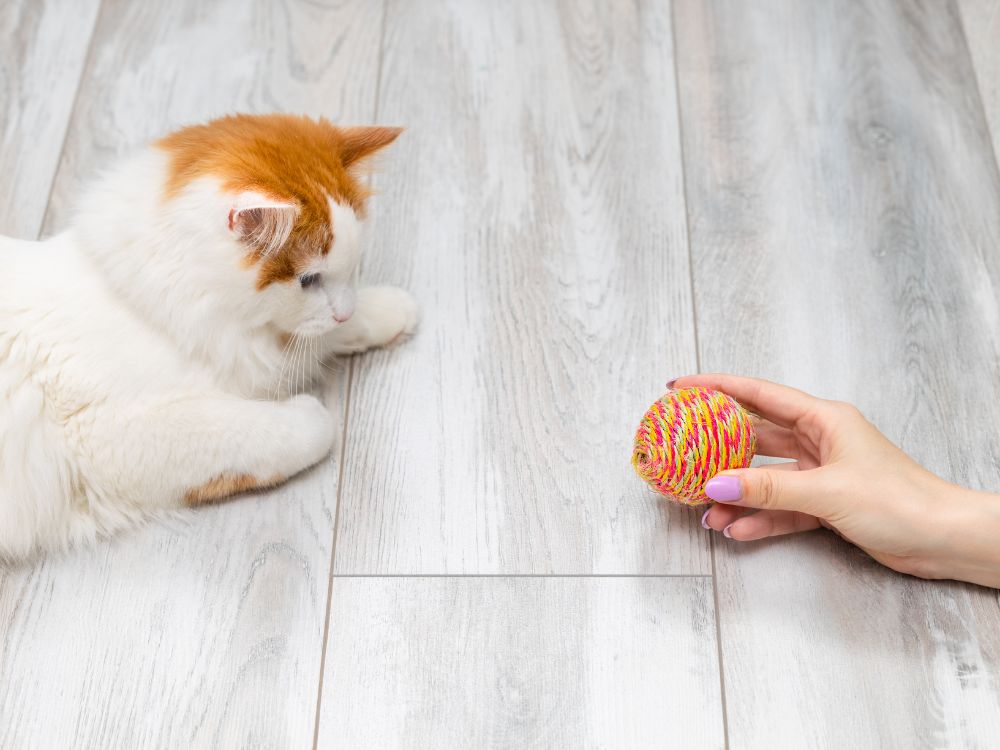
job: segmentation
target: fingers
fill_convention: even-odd
[[[704,528],[718,531],[722,531],[736,520],[747,513],[748,508],[742,506],[725,503],[716,503],[708,508],[702,515],[701,524]],[[775,464],[770,464],[766,467],[772,471],[797,471],[801,469],[796,461]]]
[[[705,486],[705,493],[714,501],[735,506],[765,510],[784,510],[804,512],[814,516],[823,517],[836,512],[836,494],[828,492],[825,470],[821,468],[799,471],[772,466],[758,468],[726,471],[714,476]]]
[[[721,532],[738,519],[747,513],[747,509],[742,507],[718,504],[714,504],[705,511],[701,519],[701,525],[707,529]]]
[[[780,426],[789,427],[822,402],[817,398],[798,390],[768,381],[725,374],[705,374],[682,377],[672,382],[672,387],[677,388],[700,386],[712,388],[725,392],[741,403]]]
[[[777,536],[813,530],[820,527],[819,519],[804,513],[789,511],[761,511],[737,518],[722,530],[725,536],[738,541],[752,541]]]
[[[799,459],[801,451],[798,439],[789,428],[779,426],[767,420],[758,420],[754,423],[757,437],[757,454],[770,457]]]
[[[814,530],[822,526],[820,520],[808,514],[792,511],[764,511],[750,512],[742,507],[717,504],[707,510],[702,517],[702,527],[722,533],[727,537],[739,541],[753,541],[770,537]]]

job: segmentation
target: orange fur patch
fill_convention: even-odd
[[[191,507],[221,500],[235,495],[253,490],[273,487],[282,482],[286,479],[278,475],[267,480],[260,480],[250,474],[230,475],[225,474],[211,480],[205,484],[187,491],[184,498],[185,504]]]
[[[334,234],[328,203],[329,198],[350,206],[361,216],[370,193],[357,169],[357,164],[394,141],[402,129],[389,127],[338,127],[324,119],[315,120],[302,116],[274,114],[270,115],[234,115],[179,130],[154,143],[169,154],[171,165],[164,194],[169,200],[193,180],[203,177],[214,177],[220,180],[224,190],[234,192],[255,191],[281,201],[291,201],[298,205],[299,213],[289,238],[280,251],[266,256],[254,251],[248,255],[248,264],[259,264],[257,288],[262,289],[271,283],[294,280],[316,256],[329,250]]]

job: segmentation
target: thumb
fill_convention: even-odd
[[[800,471],[784,471],[762,467],[721,472],[706,483],[705,492],[708,497],[716,502],[765,510],[782,510],[797,511],[820,517],[828,515],[827,500],[823,477],[819,469]]]

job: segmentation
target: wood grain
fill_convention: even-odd
[[[709,578],[550,578],[404,577],[400,578],[337,578],[333,589],[330,644],[327,654],[327,679],[332,688],[324,691],[318,747],[381,748],[641,748],[664,747],[721,748],[723,743],[711,586]]]
[[[41,228],[51,185],[55,173],[101,0],[6,0],[0,6],[0,90],[0,162],[3,166],[3,176],[0,180],[0,233],[24,239],[36,239]]]
[[[662,503],[636,479],[628,462],[635,424],[672,374],[694,368],[694,345],[668,12],[664,4],[454,2],[389,3],[379,109],[382,122],[407,125],[392,172],[378,176],[384,212],[374,234],[374,259],[365,263],[363,277],[391,281],[412,290],[424,308],[421,330],[406,346],[365,359],[355,379],[336,556],[337,573],[706,573],[708,548],[695,513]]]
[[[996,365],[1000,348],[999,185],[957,14],[947,3],[824,2],[712,3],[678,0],[674,15],[696,306],[702,368],[762,375],[826,396],[851,400],[918,460],[947,478],[978,487],[1000,488],[1000,387]],[[743,545],[720,539],[716,549],[722,656],[731,747],[990,747],[1000,734],[1000,636],[997,592],[958,584],[922,582],[895,574],[829,534],[817,532],[798,538]]]
[[[1000,46],[996,43],[1000,35],[1000,4],[995,0],[957,0],[967,44],[974,66],[976,78],[992,139],[994,155],[1000,151]]]
[[[0,747],[305,747],[313,740],[339,468],[333,458],[281,488],[194,513],[189,523],[151,527],[97,548],[0,572]],[[369,2],[186,2],[165,3],[105,2],[55,187],[49,229],[60,227],[80,186],[108,161],[178,124],[232,111],[284,110],[320,113],[351,122],[372,121],[383,7]],[[327,395],[333,414],[342,415],[346,380],[343,373],[331,379]]]

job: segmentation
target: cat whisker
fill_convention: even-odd
[[[279,387],[281,391],[280,397],[289,397],[294,394],[295,374],[295,370],[298,353],[301,346],[301,337],[297,334],[293,334],[291,338],[291,347],[288,353],[287,372],[287,380],[283,366]]]
[[[330,357],[321,357],[317,358],[319,366],[331,373],[338,374],[343,371],[343,367],[333,367],[329,364],[331,361]],[[333,361],[340,363],[342,361],[338,359]]]
[[[293,384],[296,393],[302,393],[301,382],[301,363],[305,346],[305,339],[300,339],[299,345],[296,350],[295,365],[293,374],[294,376],[294,380]]]
[[[301,393],[301,389],[299,385],[300,381],[300,364],[305,345],[304,339],[298,338],[293,359],[293,364],[290,376],[290,388],[294,388],[296,393]]]
[[[300,393],[308,391],[309,381],[307,368],[311,350],[312,337],[304,337],[301,359],[299,364],[300,372]]]
[[[307,362],[304,362],[304,370],[308,379],[309,385],[311,386],[313,382],[313,378],[312,378],[315,353],[315,337],[309,338],[308,357]]]
[[[288,358],[290,350],[296,338],[293,333],[288,339],[282,352],[281,359],[281,364],[276,385],[275,383],[274,391],[272,395],[272,400],[277,400],[281,395],[281,389],[284,378],[285,367],[288,362]]]
[[[299,393],[306,392],[306,365],[309,349],[310,340],[308,337],[303,339],[303,343],[299,365]]]

